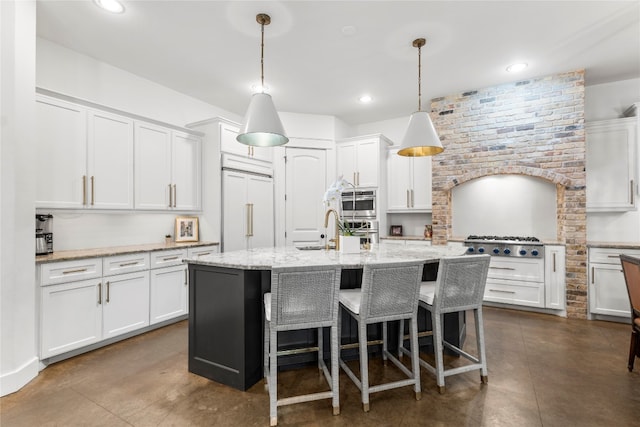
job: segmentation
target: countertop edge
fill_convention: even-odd
[[[622,249],[636,249],[640,250],[640,242],[603,242],[591,241],[587,243],[587,248],[601,248]]]
[[[109,247],[73,250],[57,251],[51,254],[45,255],[36,255],[36,264],[94,258],[114,256],[132,254],[136,253],[162,251],[180,249],[186,249],[207,246],[218,246],[220,242],[214,242],[203,241],[199,242],[183,242],[179,243],[173,242],[169,244],[164,243]]]

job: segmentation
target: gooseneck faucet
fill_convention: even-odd
[[[336,223],[335,228],[335,238],[328,240],[325,246],[325,250],[329,250],[329,242],[334,241],[335,243],[335,249],[337,252],[340,248],[339,243],[339,229],[340,231],[339,222],[339,216],[336,210],[331,208],[326,211],[324,225],[325,230],[328,227],[329,217],[331,213],[335,214]]]

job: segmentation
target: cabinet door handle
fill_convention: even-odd
[[[164,261],[168,261],[175,260],[179,258],[178,256],[171,256],[173,257],[168,257],[161,259]]]
[[[101,283],[98,283],[98,305],[101,305],[102,303],[102,287]]]
[[[254,205],[255,204],[249,204],[250,210],[250,236],[253,236],[254,234],[254,226],[253,215],[254,209],[253,211]]]
[[[169,191],[169,208],[171,208],[173,204],[172,195],[172,188],[171,184],[168,185]]]
[[[359,176],[359,170],[357,173],[357,185],[360,185]]]
[[[555,274],[556,270],[556,254],[554,251],[553,256],[553,271]]]
[[[595,267],[592,266],[591,273],[591,283],[594,284]]]
[[[87,201],[86,198],[86,175],[83,175],[82,178],[82,200],[83,200],[82,204],[85,205],[86,205]]]
[[[130,266],[138,264],[138,261],[132,261],[134,262],[121,263],[120,262],[119,267],[123,267]]]
[[[357,185],[356,176],[356,172],[353,172],[353,179],[354,185]],[[355,204],[355,201],[354,202]]]
[[[177,185],[175,184],[173,184],[173,206],[174,208],[177,207]]]
[[[247,146],[247,156],[249,156],[250,158],[251,154],[251,147],[249,146]]]
[[[411,207],[414,207],[414,190],[412,189],[410,190],[411,198]]]
[[[188,284],[188,270],[186,269],[183,271],[185,272],[185,276],[184,285],[187,286]]]
[[[489,289],[490,292],[494,292],[505,293],[514,294],[517,292],[513,291],[504,290],[496,289]]]
[[[211,252],[203,252],[205,253],[201,253],[197,254],[197,257],[201,257],[206,256],[211,254]]]
[[[516,270],[515,268],[505,267],[498,267],[490,266],[491,269],[506,270],[512,271]]]
[[[91,204],[93,207],[94,203],[94,193],[95,195],[94,187],[94,183],[95,181],[94,176],[91,176],[90,180],[91,182]]]
[[[406,190],[406,207],[409,208],[410,206],[410,201],[409,190]]]
[[[250,237],[251,236],[251,232],[250,213],[250,204],[248,203],[246,204],[245,205],[246,209],[245,211],[246,227],[246,231],[245,235],[246,237]]]
[[[631,180],[630,183],[630,202],[632,206],[634,203],[634,180]]]
[[[107,288],[106,295],[106,303],[109,303],[110,301],[110,283],[108,280],[106,283]]]
[[[83,269],[67,270],[63,271],[62,273],[63,275],[70,274],[86,272],[87,270],[87,268],[81,268]]]

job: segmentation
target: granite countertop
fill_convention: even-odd
[[[640,242],[600,242],[590,241],[586,243],[588,248],[602,248],[623,249],[640,249]]]
[[[80,259],[101,257],[122,255],[135,253],[159,251],[177,249],[185,249],[195,247],[219,245],[219,242],[208,242],[189,242],[179,243],[173,242],[168,244],[164,243],[111,247],[86,249],[57,251],[51,254],[45,255],[36,255],[36,264],[43,263],[65,261]]]
[[[291,246],[283,247],[251,249],[212,254],[194,259],[184,259],[185,263],[251,270],[263,270],[279,266],[305,266],[335,264],[347,268],[362,268],[365,264],[398,262],[416,260],[422,260],[426,263],[430,261],[437,262],[442,256],[457,256],[464,255],[466,248],[441,246],[435,247],[418,246],[400,247],[396,245],[374,244],[369,252],[362,250],[358,253],[350,254],[341,253],[334,250],[301,250]]]

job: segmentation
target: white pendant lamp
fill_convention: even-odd
[[[242,128],[236,138],[238,142],[249,146],[270,147],[286,144],[289,140],[285,135],[284,129],[270,95],[264,92],[264,26],[270,24],[271,20],[269,15],[260,13],[256,16],[256,20],[261,26],[261,80],[262,92],[254,94],[251,99],[248,109],[245,116]]]
[[[413,41],[413,46],[418,48],[418,110],[411,115],[406,133],[402,141],[398,155],[410,157],[427,156],[431,156],[441,153],[444,149],[429,115],[427,111],[422,111],[421,106],[421,47],[425,45],[426,41],[423,37]]]

